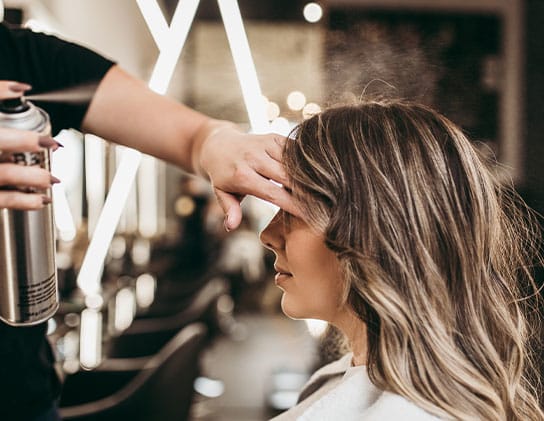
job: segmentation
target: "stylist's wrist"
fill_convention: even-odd
[[[203,124],[197,135],[191,151],[191,164],[193,173],[209,180],[211,179],[210,171],[214,171],[215,160],[219,151],[222,147],[222,139],[227,136],[229,132],[239,135],[241,132],[233,122],[211,119]]]

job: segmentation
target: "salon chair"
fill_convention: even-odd
[[[98,421],[113,420],[147,420],[176,421],[188,419],[194,392],[193,383],[199,372],[199,357],[205,344],[207,329],[203,323],[194,323],[185,327],[163,347],[161,351],[152,357],[116,360],[106,360],[95,370],[87,372],[82,371],[67,378],[60,403],[60,414],[63,420],[94,420]]]
[[[214,278],[201,288],[183,310],[171,316],[142,319],[137,319],[124,331],[118,336],[113,336],[105,345],[105,354],[110,358],[132,358],[153,355],[181,329],[185,326],[196,321],[201,321],[207,325],[210,338],[217,332],[219,324],[217,306],[218,301],[223,295],[228,294],[228,284],[223,278]]]

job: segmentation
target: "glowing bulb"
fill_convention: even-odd
[[[314,2],[313,2],[306,4],[303,10],[303,15],[306,20],[311,23],[313,23],[317,22],[321,19],[323,15],[323,11],[320,5]]]
[[[304,106],[304,107],[302,111],[304,120],[305,119],[307,119],[311,117],[316,114],[320,113],[321,112],[321,108],[318,104],[314,103],[309,103]]]
[[[174,206],[176,215],[183,217],[189,216],[194,212],[196,208],[196,204],[192,197],[186,195],[179,197],[176,201]]]
[[[144,273],[137,278],[136,283],[136,301],[139,307],[146,308],[150,306],[154,300],[155,296],[156,283],[156,279],[151,275],[147,273]]]
[[[134,240],[133,246],[131,251],[131,255],[133,263],[137,265],[143,266],[149,263],[151,252],[151,244],[149,240],[145,238],[138,238]]]
[[[117,331],[120,332],[128,328],[133,321],[136,310],[136,298],[132,288],[127,287],[120,290],[115,297],[115,302],[114,325]]]
[[[93,295],[87,295],[85,298],[85,304],[87,308],[94,310],[98,310],[102,307],[103,303],[103,299],[99,294],[95,294]]]
[[[54,318],[50,318],[47,322],[47,333],[45,334],[49,335],[55,332],[55,331],[57,327],[57,323]]]
[[[287,97],[287,104],[290,109],[295,111],[303,109],[306,103],[306,98],[304,94],[302,92],[298,91],[294,91],[290,93],[289,93]]]
[[[100,312],[89,308],[84,310],[81,314],[80,341],[80,362],[82,367],[89,369],[91,369],[99,365],[101,358],[102,320],[102,316]]]
[[[267,116],[270,121],[271,121],[279,117],[280,111],[279,105],[274,102],[268,102],[267,105]]]
[[[278,134],[285,136],[289,134],[291,128],[289,123],[287,119],[283,117],[278,117],[271,122],[271,131]]]

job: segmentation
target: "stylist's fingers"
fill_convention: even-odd
[[[269,179],[288,187],[290,183],[284,168],[280,162],[272,160],[268,160],[264,161],[258,161],[254,162],[253,166],[253,170],[264,178]]]
[[[272,134],[268,135],[262,135],[259,140],[263,145],[265,154],[256,154],[253,158],[252,168],[263,176],[283,185],[288,186],[289,181],[282,162],[282,155],[286,139],[280,135]]]
[[[31,86],[25,83],[14,81],[8,81],[2,80],[0,83],[0,99],[5,99],[21,97],[23,93],[31,89]]]
[[[54,150],[60,145],[51,136],[40,136],[37,132],[21,130],[17,129],[0,127],[0,150],[3,152],[38,152],[42,148],[53,148]]]
[[[242,218],[242,212],[240,204],[243,197],[238,196],[230,193],[225,192],[217,188],[214,188],[214,192],[216,196],[217,200],[225,215],[224,225],[226,230],[229,231],[235,229],[240,225]]]
[[[32,187],[40,189],[47,189],[53,184],[58,182],[58,179],[52,176],[47,170],[34,166],[26,166],[9,163],[4,163],[0,165],[0,186],[17,186]]]
[[[51,199],[44,195],[37,193],[25,193],[13,190],[14,191],[0,191],[0,208],[6,208],[24,210],[35,210],[43,208],[46,204],[51,203]]]
[[[248,185],[245,189],[248,193],[274,204],[291,214],[302,218],[303,217],[299,208],[296,206],[292,197],[285,189],[261,177],[256,176],[253,181],[250,181],[251,185]],[[217,198],[219,204],[225,214],[225,229],[228,231],[235,229],[240,225],[242,218],[242,212],[240,204],[244,196],[228,193],[218,188],[214,188],[214,192]]]
[[[282,155],[285,145],[286,141],[286,137],[278,134],[271,134],[267,135],[263,135],[263,137],[266,137],[266,143],[267,141],[266,149],[267,153],[274,159],[280,162],[282,161]]]
[[[275,183],[270,181],[256,173],[250,173],[244,183],[244,191],[248,194],[255,196],[266,201],[271,202],[292,215],[302,217],[301,212],[296,205],[293,198],[287,190]]]

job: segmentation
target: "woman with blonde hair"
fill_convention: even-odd
[[[535,306],[538,291],[532,274],[535,264],[540,264],[537,243],[539,230],[531,213],[514,192],[497,181],[492,170],[459,128],[443,116],[425,106],[401,101],[371,101],[329,109],[301,123],[287,142],[283,157],[292,193],[301,213],[297,217],[280,210],[261,235],[262,242],[276,253],[276,285],[283,290],[282,309],[291,318],[320,318],[342,330],[352,352],[316,373],[302,393],[299,404],[276,419],[280,420],[422,420],[445,419],[480,420],[544,420],[538,401],[537,372],[532,360],[532,342],[539,334]]]

